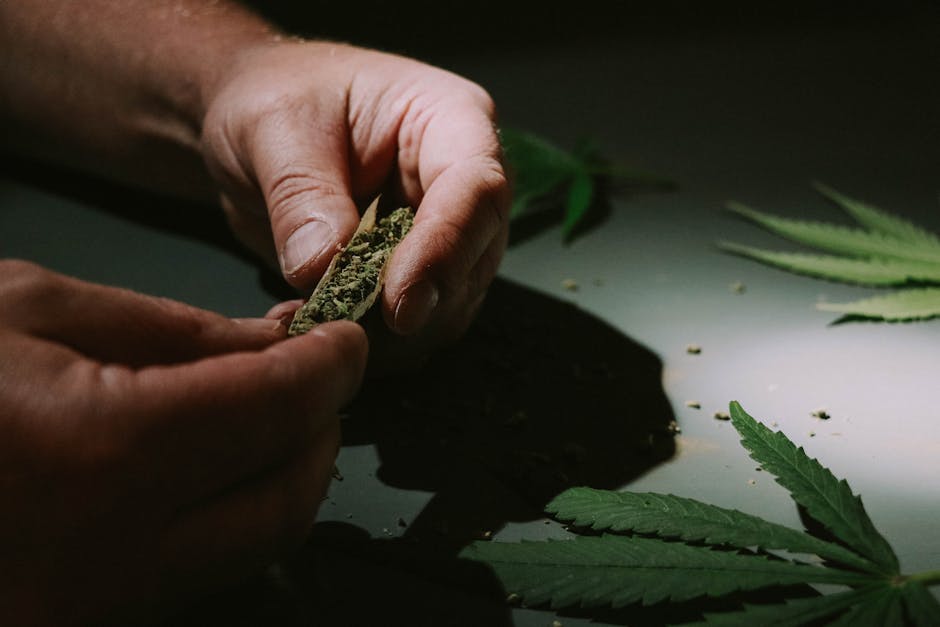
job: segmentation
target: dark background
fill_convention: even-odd
[[[940,19],[937,1],[839,1],[799,0],[784,2],[748,2],[737,0],[675,0],[612,2],[587,1],[571,2],[520,2],[485,0],[473,2],[438,2],[426,0],[396,3],[371,0],[341,3],[263,2],[256,0],[246,3],[288,31],[302,36],[340,40],[430,59],[451,52],[519,47],[529,44],[560,43],[655,36],[667,33],[692,38],[702,34],[778,32],[782,30],[837,29],[864,24],[881,25],[894,21]]]

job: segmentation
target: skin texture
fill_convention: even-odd
[[[302,292],[311,289],[334,253],[354,232],[359,212],[379,191],[417,210],[415,227],[390,263],[381,311],[389,328],[400,335],[422,335],[412,344],[432,347],[460,335],[499,265],[507,238],[509,193],[494,125],[495,107],[484,89],[456,75],[407,58],[329,42],[305,42],[287,38],[242,9],[226,2],[88,0],[81,2],[26,0],[0,4],[0,39],[5,61],[0,72],[0,105],[11,140],[23,150],[151,187],[221,204],[235,233],[262,257],[280,265],[286,280]]]
[[[395,368],[462,333],[479,304],[505,249],[509,198],[494,126],[494,105],[482,88],[452,74],[406,58],[329,42],[303,42],[284,36],[235,3],[206,0],[22,0],[0,3],[0,130],[9,149],[223,208],[235,233],[262,257],[280,265],[286,280],[301,292],[313,287],[334,252],[353,233],[361,207],[379,192],[418,209],[414,227],[390,261],[370,367]],[[256,571],[303,541],[326,489],[340,436],[335,413],[353,396],[366,365],[366,337],[358,325],[331,322],[299,338],[287,339],[284,323],[298,303],[284,303],[263,319],[233,320],[175,302],[77,281],[19,261],[0,261],[0,536],[0,624],[96,624],[159,608]]]
[[[205,586],[221,584],[254,571],[304,540],[327,486],[339,439],[337,411],[357,390],[367,354],[363,330],[352,323],[329,323],[302,337],[285,340],[285,327],[276,319],[232,320],[173,301],[78,281],[24,262],[0,261],[0,450],[0,497],[4,504],[0,536],[6,538],[0,562],[0,618],[4,624],[85,624],[156,602],[179,600]]]

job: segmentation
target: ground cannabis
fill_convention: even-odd
[[[375,223],[375,214],[377,203],[373,203],[364,216],[359,228],[348,244],[334,259],[323,278],[307,302],[297,310],[289,329],[289,335],[293,336],[305,333],[320,323],[341,319],[356,320],[373,304],[382,287],[385,266],[395,247],[412,227],[414,215],[410,208],[399,208]]]

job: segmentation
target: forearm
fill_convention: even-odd
[[[197,0],[19,0],[0,4],[0,124],[15,151],[70,164],[117,179],[195,197],[206,197],[210,190],[199,150],[199,137],[208,99],[223,75],[242,52],[275,37],[271,26],[238,5],[225,1]]]

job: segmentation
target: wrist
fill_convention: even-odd
[[[187,22],[181,20],[168,30],[173,33],[165,48],[152,56],[156,61],[149,90],[153,97],[149,112],[166,123],[173,133],[179,134],[181,140],[193,146],[198,146],[206,113],[227,76],[241,64],[242,59],[259,49],[273,45],[285,37],[274,27],[243,8],[226,3],[203,8],[198,18]],[[184,12],[183,18],[188,19],[193,16]]]

